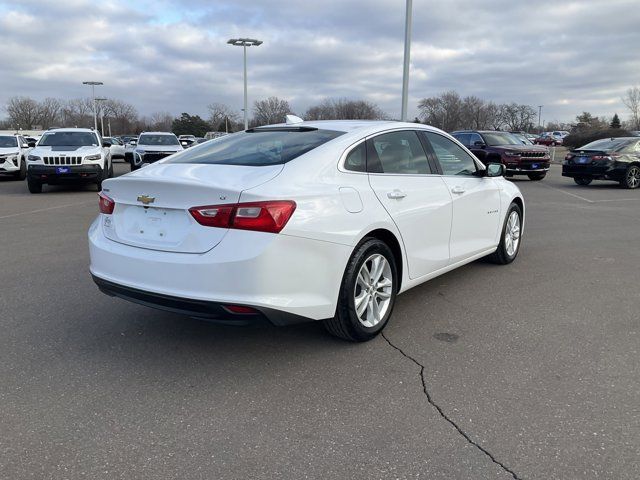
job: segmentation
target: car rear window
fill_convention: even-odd
[[[303,127],[293,128],[257,128],[225,136],[193,147],[172,157],[167,163],[187,163],[250,166],[266,166],[286,163],[345,133],[344,132]]]
[[[615,139],[612,138],[608,139],[603,139],[594,141],[583,146],[577,150],[590,150],[613,151],[618,151],[622,149],[634,140],[628,139]]]

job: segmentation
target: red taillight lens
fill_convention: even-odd
[[[223,305],[223,308],[230,312],[230,313],[242,315],[254,315],[259,313],[258,311],[253,308],[244,306],[236,305]]]
[[[115,202],[110,198],[101,192],[98,194],[99,198],[99,207],[100,213],[105,214],[112,214],[114,210],[115,206]]]
[[[195,207],[188,210],[196,221],[202,225],[213,227],[251,230],[272,233],[278,233],[283,229],[295,210],[296,204],[292,201],[267,201],[263,202],[242,203],[233,205],[218,205]]]

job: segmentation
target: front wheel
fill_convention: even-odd
[[[356,248],[349,261],[342,282],[339,293],[338,303],[335,316],[324,321],[325,328],[333,335],[346,340],[357,342],[367,341],[375,337],[386,325],[391,315],[398,289],[398,274],[395,259],[391,250],[383,241],[373,238],[367,238]]]
[[[640,185],[640,167],[635,165],[630,165],[626,170],[625,174],[623,178],[620,182],[621,186],[628,189],[637,189]]]
[[[33,194],[38,194],[42,192],[42,183],[37,181],[30,178],[27,178],[27,184],[29,192]]]
[[[15,178],[22,181],[25,180],[26,176],[27,176],[26,159],[22,158],[20,163],[20,167],[19,171],[15,174]]]
[[[518,204],[512,203],[508,209],[504,225],[502,231],[501,239],[497,249],[494,253],[489,256],[490,261],[497,264],[509,264],[515,259],[519,251],[521,242],[522,222],[522,212]]]
[[[574,177],[574,182],[578,185],[585,186],[589,185],[592,181],[592,179],[587,177]]]
[[[536,173],[528,174],[528,178],[532,181],[538,181],[544,179],[546,176],[546,172],[541,172],[543,173]]]

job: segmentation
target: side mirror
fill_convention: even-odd
[[[493,163],[489,163],[486,168],[486,176],[489,177],[497,177],[504,176],[505,172],[505,167],[503,164]]]
[[[131,140],[130,139],[129,144],[134,146],[138,144],[137,143],[135,140]]]
[[[480,141],[475,141],[474,144],[474,146],[483,148],[487,146],[486,145],[484,142]]]
[[[22,148],[29,148],[29,145],[27,143],[23,143],[22,146]]]
[[[105,141],[103,141],[103,146],[104,148],[108,148],[112,146],[111,142]]]
[[[30,148],[35,148],[36,146],[36,142],[28,142],[27,146]]]

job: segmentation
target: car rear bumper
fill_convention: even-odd
[[[28,177],[41,183],[51,184],[74,183],[80,183],[84,182],[88,183],[95,182],[103,176],[103,169],[98,165],[69,165],[63,166],[35,165],[29,165],[27,173]],[[57,173],[58,167],[63,167],[68,169],[68,173]]]
[[[620,181],[625,177],[626,166],[608,165],[584,165],[574,164],[572,165],[563,165],[562,172],[562,176],[571,177],[571,178],[580,177],[594,179]]]
[[[90,270],[102,290],[125,299],[167,310],[176,311],[198,317],[213,318],[230,317],[221,305],[236,305],[253,307],[272,323],[280,325],[307,320],[320,320],[334,315],[344,268],[351,253],[349,246],[285,235],[235,230],[229,230],[220,243],[209,251],[201,254],[178,253],[153,250],[126,245],[110,240],[104,236],[102,224],[104,215],[100,215],[89,229]]]

